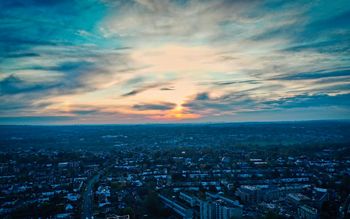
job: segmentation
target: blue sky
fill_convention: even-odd
[[[132,0],[128,1],[97,0],[0,0],[0,124],[74,124],[200,122],[221,122],[339,119],[350,119],[350,1],[316,1],[231,1],[227,0],[205,1]]]

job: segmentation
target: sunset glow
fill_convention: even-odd
[[[151,1],[147,0],[119,1],[102,0],[74,1],[11,1],[5,0],[0,2],[1,9],[0,34],[0,123],[11,124],[20,118],[23,124],[41,124],[41,118],[54,124],[194,122],[290,120],[349,119],[350,112],[349,35],[349,1],[312,1],[308,3],[296,1],[207,1],[191,0],[181,1],[171,0]]]

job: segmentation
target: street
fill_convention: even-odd
[[[83,204],[82,215],[82,219],[92,219],[93,217],[93,188],[95,184],[96,182],[97,184],[100,174],[99,172],[98,174],[91,178],[88,182],[85,190],[83,196]]]

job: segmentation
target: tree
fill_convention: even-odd
[[[134,219],[135,217],[135,212],[134,211],[131,207],[127,207],[123,209],[123,215],[129,215],[131,219]]]
[[[161,202],[158,196],[155,192],[150,192],[147,196],[145,200],[145,205],[148,210],[150,214],[155,215],[155,216],[160,215],[161,211],[160,210],[162,207]]]

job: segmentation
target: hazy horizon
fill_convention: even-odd
[[[130,126],[155,125],[167,125],[171,126],[182,125],[186,126],[187,125],[222,125],[226,124],[230,125],[230,124],[234,125],[245,124],[279,124],[302,123],[349,123],[350,119],[332,119],[310,120],[274,120],[252,121],[207,121],[209,122],[197,121],[187,122],[183,121],[165,122],[131,123],[56,123],[58,124],[52,123],[37,123],[30,121],[27,123],[22,120],[21,118],[21,122],[17,123],[11,120],[11,121],[7,123],[2,121],[0,124],[0,126],[120,126]]]

